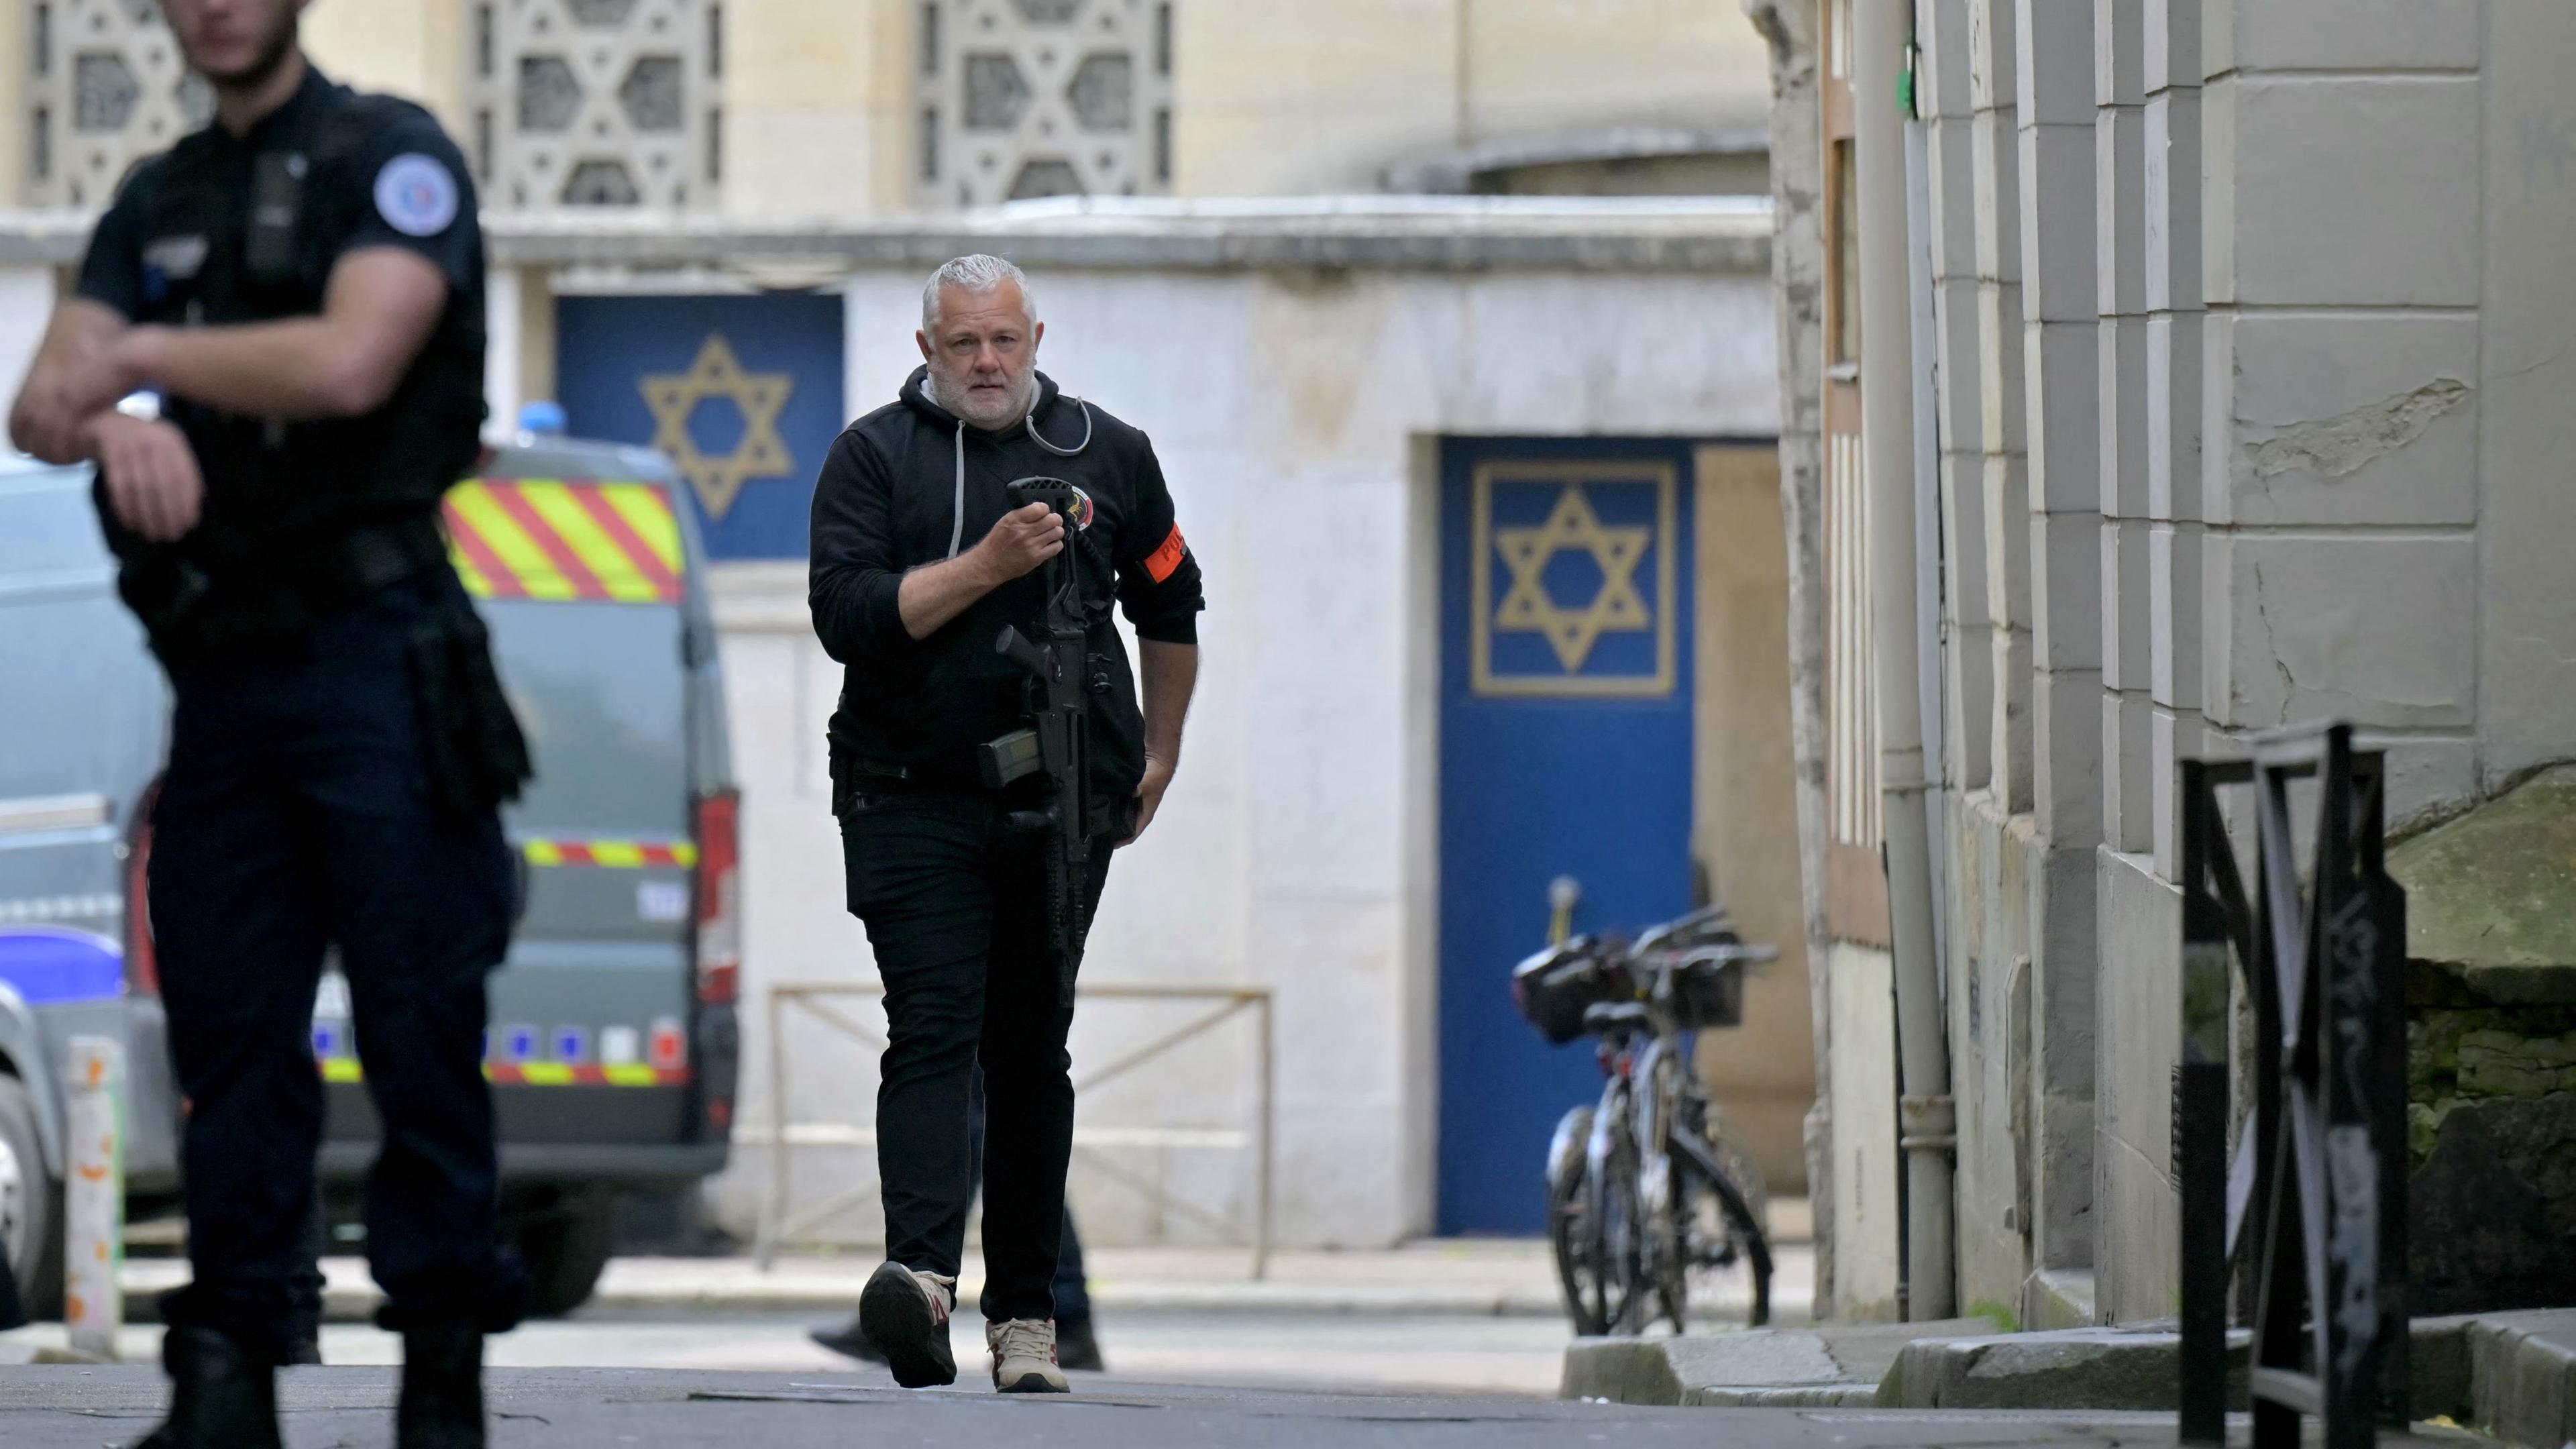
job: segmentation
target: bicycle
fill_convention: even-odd
[[[1687,1333],[1696,1307],[1702,1322],[1739,1317],[1745,1328],[1768,1323],[1771,1256],[1762,1221],[1765,1191],[1751,1157],[1731,1138],[1688,1058],[1692,1032],[1741,1024],[1744,972],[1777,952],[1742,942],[1718,905],[1651,929],[1632,943],[1614,935],[1577,937],[1528,957],[1512,973],[1515,999],[1525,1017],[1554,1045],[1593,1035],[1606,1081],[1598,1103],[1570,1109],[1555,1130],[1546,1164],[1547,1231],[1570,1318],[1583,1336],[1636,1335],[1659,1320]]]

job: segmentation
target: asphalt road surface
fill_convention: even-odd
[[[1104,1318],[1099,1329],[1110,1369],[1122,1380],[1348,1391],[1487,1392],[1546,1398],[1555,1392],[1568,1333],[1562,1319],[1524,1317],[1396,1316],[1370,1313],[1123,1313]],[[757,1371],[816,1374],[858,1371],[859,1366],[810,1342],[806,1330],[833,1322],[837,1313],[620,1311],[592,1307],[573,1319],[533,1322],[490,1341],[489,1360],[494,1367]],[[392,1365],[400,1360],[398,1337],[361,1324],[330,1324],[324,1329],[324,1358],[331,1366]],[[986,1366],[981,1320],[969,1311],[956,1321],[952,1340],[963,1382],[973,1383]],[[156,1363],[160,1329],[143,1324],[126,1329],[119,1350],[127,1363]],[[0,1337],[0,1341],[61,1342],[59,1328],[40,1327]]]
[[[1885,1449],[1916,1445],[1973,1445],[1980,1449],[2043,1445],[2109,1449],[2173,1443],[2170,1416],[1966,1415],[1852,1411],[1654,1409],[1485,1395],[1432,1397],[1164,1386],[1086,1379],[1072,1397],[1002,1397],[970,1387],[925,1393],[897,1390],[875,1375],[692,1372],[640,1369],[502,1369],[489,1378],[497,1449],[610,1449],[614,1446],[743,1449],[1028,1445],[1060,1449],[1540,1449],[1682,1449]],[[142,1367],[85,1368],[41,1365],[0,1369],[0,1443],[15,1449],[94,1449],[128,1443],[148,1431],[163,1393],[156,1372]],[[281,1395],[289,1449],[372,1449],[389,1443],[394,1374],[383,1368],[333,1367],[287,1371]]]

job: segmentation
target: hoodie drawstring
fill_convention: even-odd
[[[955,432],[954,493],[952,535],[947,557],[951,559],[958,557],[962,543],[963,510],[965,491],[965,467],[964,444],[965,423],[961,419]]]
[[[1023,424],[1030,438],[1044,450],[1058,457],[1072,458],[1086,450],[1092,438],[1093,424],[1086,404],[1080,397],[1068,397],[1076,406],[1083,420],[1082,439],[1068,448],[1058,446],[1039,433],[1036,423],[1034,406]]]
[[[954,485],[952,535],[947,557],[954,560],[962,549],[966,474],[964,440],[967,424],[959,418],[954,437]],[[1072,398],[1083,420],[1082,438],[1069,448],[1057,446],[1039,433],[1034,420],[1034,409],[1021,422],[1029,437],[1046,451],[1059,457],[1071,458],[1085,452],[1093,438],[1093,422],[1086,403],[1081,398]],[[921,395],[934,406],[938,406],[937,395],[925,375],[920,384]]]

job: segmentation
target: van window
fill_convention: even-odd
[[[478,605],[492,633],[497,667],[530,745],[536,776],[510,816],[517,833],[550,838],[675,839],[689,832],[685,687],[677,607],[486,600]]]

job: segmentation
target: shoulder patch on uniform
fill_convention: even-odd
[[[460,201],[458,183],[445,164],[422,152],[406,152],[389,159],[378,173],[372,192],[377,209],[387,223],[402,234],[417,237],[431,237],[447,229],[456,219]]]

